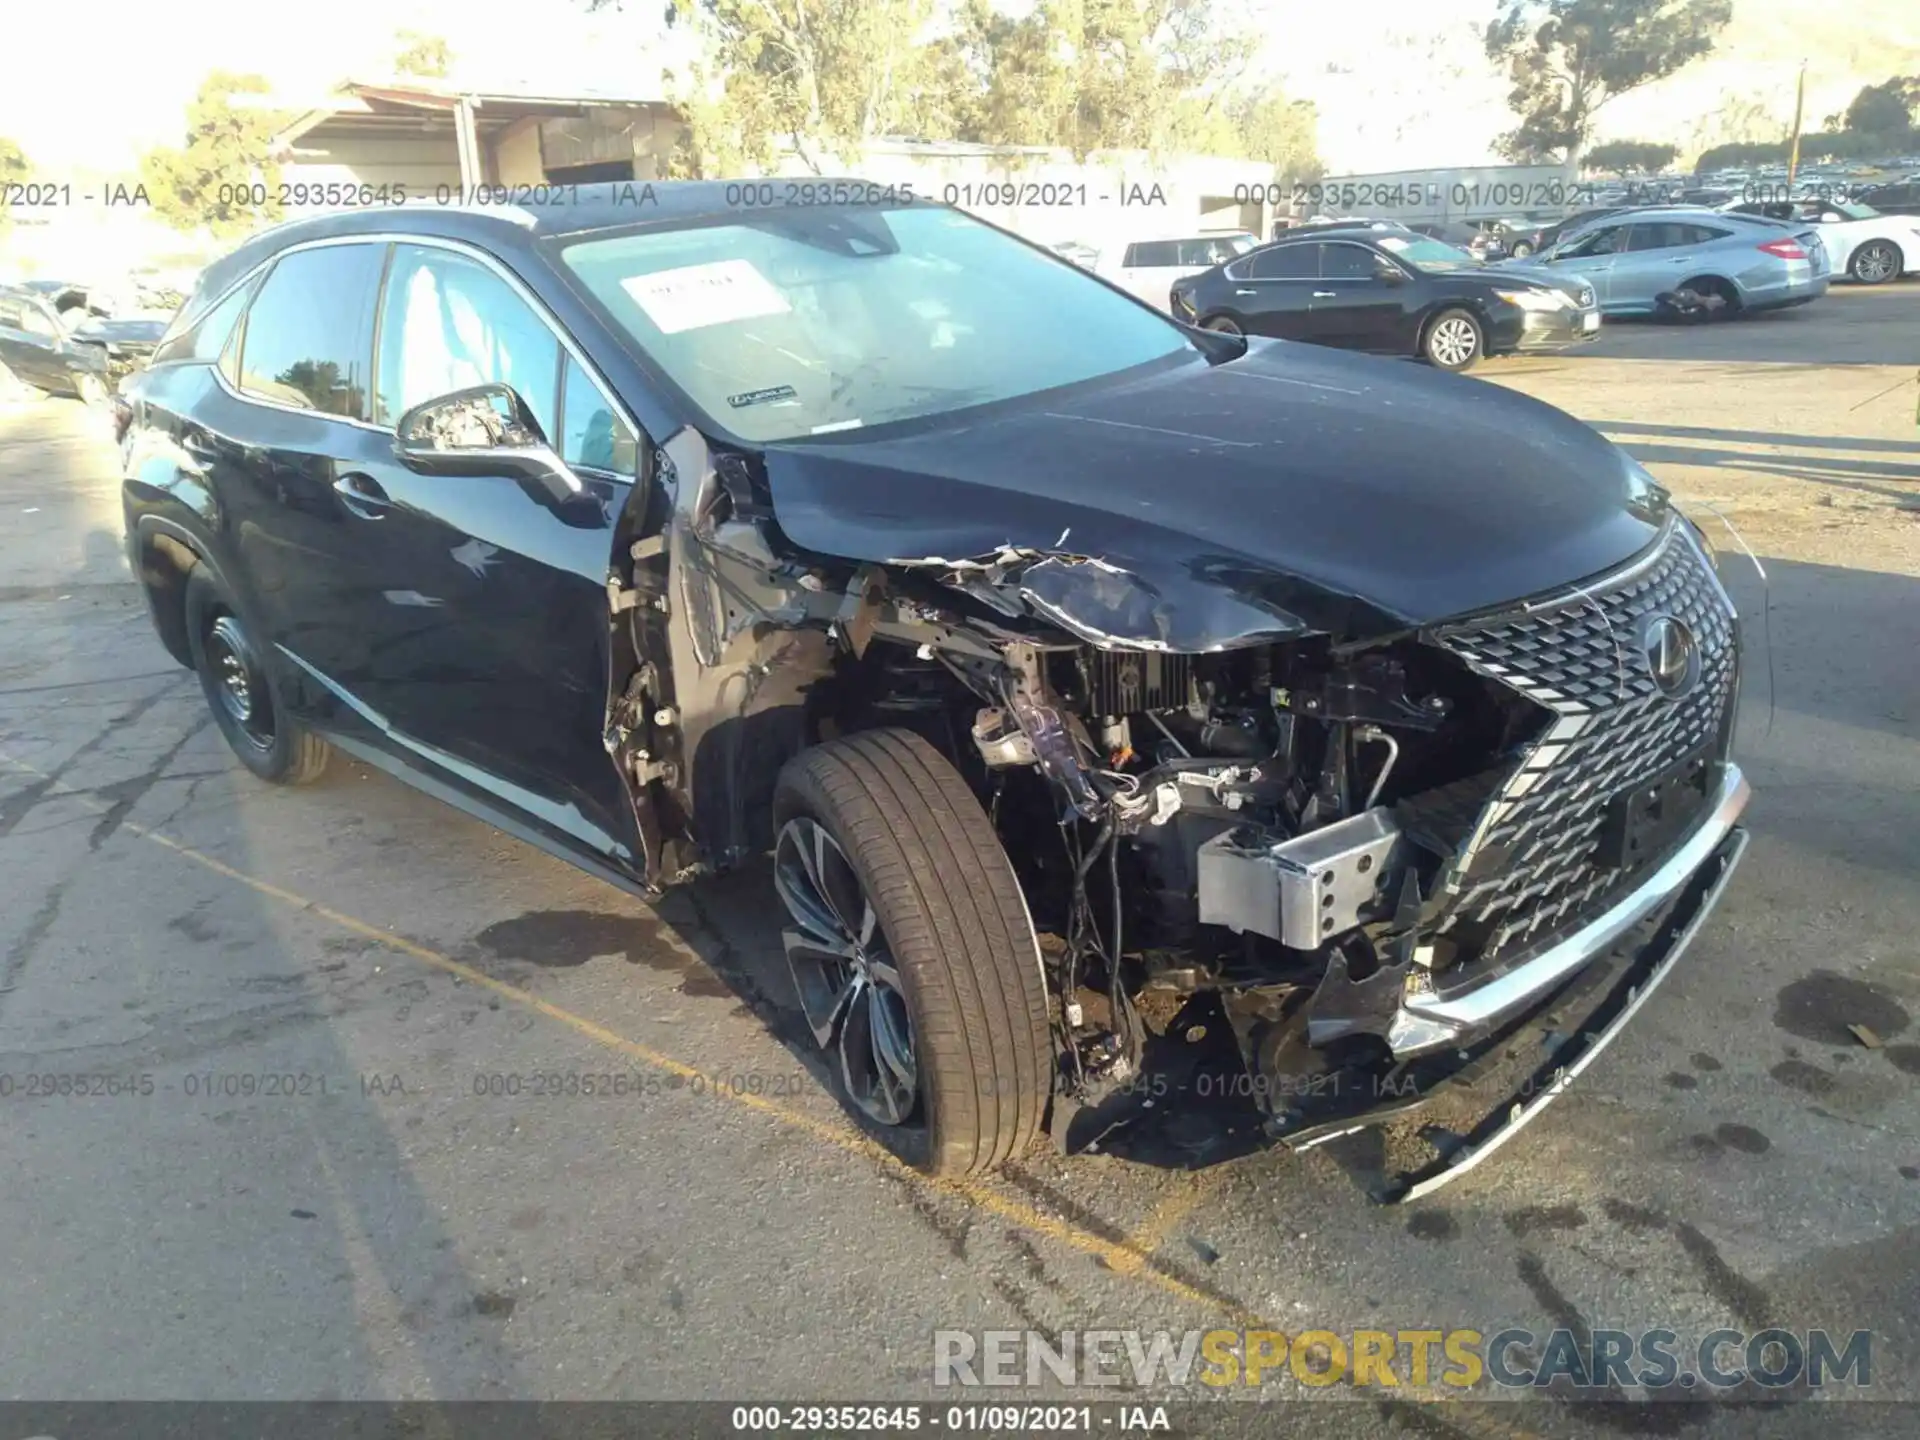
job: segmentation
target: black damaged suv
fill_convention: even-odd
[[[853,1117],[918,1166],[952,1174],[995,1164],[1091,1115],[1104,1134],[1140,1103],[1159,993],[1210,1006],[1236,1041],[1271,1138],[1295,1146],[1469,1096],[1378,1193],[1416,1194],[1487,1153],[1591,1060],[1672,967],[1740,856],[1746,784],[1727,756],[1738,674],[1735,618],[1703,539],[1638,465],[1587,427],[1534,400],[1429,371],[1180,326],[1075,266],[954,210],[847,181],[848,204],[729,207],[722,184],[594,187],[544,207],[349,213],[276,227],[209,269],[122,410],[127,543],[163,644],[198,677],[233,752],[266,781],[312,781],[339,748],[644,896],[768,856],[798,1002]]]

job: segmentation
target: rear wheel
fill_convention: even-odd
[[[956,769],[920,736],[905,730],[876,730],[808,749],[785,766],[776,789],[774,882],[790,920],[782,936],[803,1012],[815,1039],[827,1053],[856,1121],[901,1159],[929,1173],[955,1176],[995,1166],[1025,1151],[1040,1131],[1053,1077],[1046,997],[1036,939],[1013,869],[985,814]]]
[[[1429,323],[1422,340],[1422,353],[1428,362],[1436,367],[1457,373],[1468,369],[1480,359],[1484,345],[1484,335],[1480,323],[1468,310],[1453,308],[1441,312]]]
[[[304,784],[320,777],[331,754],[331,746],[292,720],[275,701],[271,680],[260,661],[258,648],[231,602],[204,566],[195,566],[189,577],[184,598],[190,654],[213,717],[236,756],[256,775],[273,783]]]
[[[1512,258],[1519,259],[1526,259],[1534,254],[1534,246],[1526,240],[1515,241],[1511,251]]]
[[[1244,333],[1241,326],[1232,318],[1225,316],[1214,316],[1203,322],[1202,328],[1225,334],[1238,336]]]
[[[1689,280],[1676,289],[1679,317],[1684,320],[1706,320],[1732,318],[1741,314],[1743,307],[1738,290],[1726,278],[1707,276]]]
[[[1850,274],[1858,283],[1870,285],[1885,283],[1897,277],[1902,271],[1902,256],[1897,247],[1887,241],[1873,241],[1859,247],[1851,257],[1848,268]]]

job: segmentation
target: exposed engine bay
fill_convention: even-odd
[[[1511,1023],[1542,1001],[1475,1003],[1518,964],[1535,960],[1669,857],[1710,809],[1722,778],[1736,679],[1732,613],[1696,533],[1674,516],[1660,543],[1604,593],[1583,587],[1493,616],[1352,639],[1309,629],[1279,610],[1224,595],[1202,620],[1164,605],[1150,585],[1097,557],[1006,549],[995,555],[854,563],[797,551],[781,539],[756,462],[684,432],[662,452],[673,473],[674,514],[636,522],[609,587],[620,656],[606,744],[633,786],[651,875],[660,885],[741,862],[771,844],[760,819],[778,767],[805,744],[884,725],[920,732],[966,776],[1016,868],[1040,942],[1056,1061],[1051,1130],[1064,1148],[1077,1115],[1103,1136],[1140,1100],[1151,1022],[1200,995],[1217,998],[1267,1137],[1303,1146],[1341,1135],[1512,1040]],[[1682,702],[1642,656],[1648,624],[1677,625],[1689,644]],[[672,681],[641,658],[671,654]]]

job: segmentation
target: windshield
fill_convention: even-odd
[[[1079,270],[956,211],[932,207],[858,211],[789,208],[738,219],[577,242],[562,249],[561,260],[693,402],[722,428],[752,442],[767,443],[921,417],[1034,393],[1134,367],[1192,349],[1178,327]]]
[[[1412,239],[1389,235],[1375,237],[1378,244],[1404,262],[1424,271],[1446,270],[1471,267],[1478,269],[1480,262],[1469,253],[1437,239],[1425,238]]]

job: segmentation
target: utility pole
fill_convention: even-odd
[[[1803,59],[1799,71],[1796,101],[1787,178],[1787,198],[1791,199],[1799,162],[1800,146],[1804,107],[1804,97],[1807,62]]]

